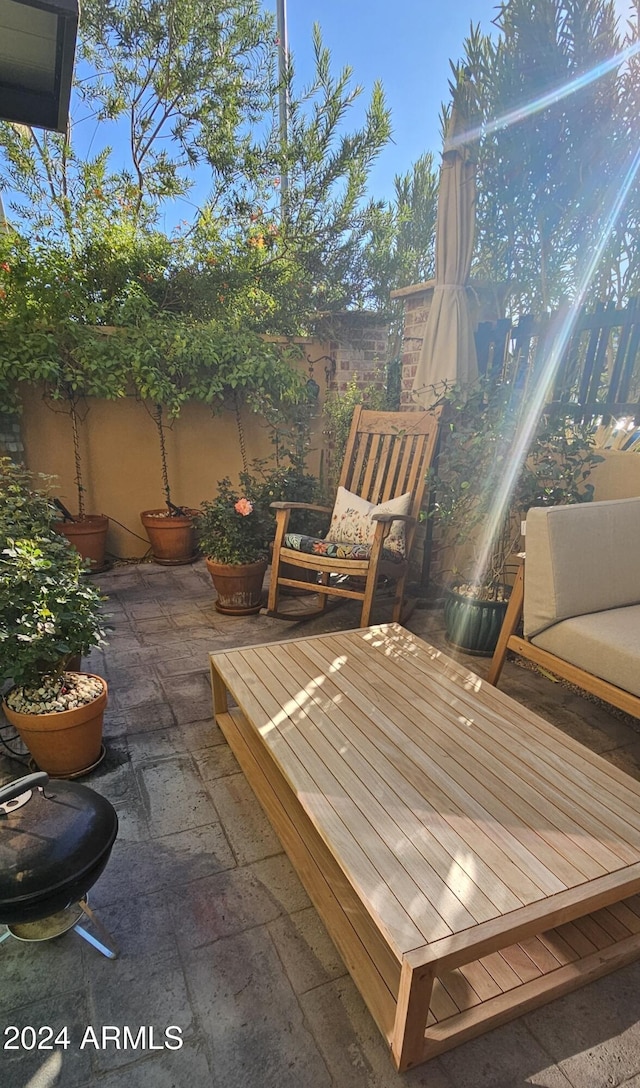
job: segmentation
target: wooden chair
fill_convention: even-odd
[[[291,510],[319,511],[330,515],[332,509],[304,503],[276,502],[270,505],[276,512],[276,526],[267,614],[296,619],[306,618],[324,612],[329,598],[348,598],[362,601],[360,627],[369,626],[375,592],[382,578],[394,582],[393,621],[401,621],[406,578],[428,471],[435,451],[440,411],[383,412],[366,410],[359,406],[355,410],[338,485],[377,505],[411,492],[410,512],[405,515],[374,513],[375,535],[366,557],[353,558],[343,555],[325,555],[326,544],[322,538],[301,538],[309,551],[300,550],[298,534],[287,535]],[[315,571],[320,581],[312,590],[321,596],[321,604],[304,614],[286,615],[278,611],[278,591],[284,586],[310,590],[309,582],[282,570],[284,563],[303,572]],[[393,521],[403,521],[405,526],[404,558],[393,556],[384,546]],[[344,553],[350,549],[338,546],[332,550]]]

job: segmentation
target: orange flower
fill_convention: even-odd
[[[253,505],[250,501],[243,497],[235,503],[234,508],[237,513],[243,516],[247,516],[253,512]]]

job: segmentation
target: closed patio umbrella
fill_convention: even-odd
[[[445,389],[444,383],[472,384],[478,374],[473,325],[469,306],[467,282],[473,253],[475,212],[475,162],[468,148],[457,141],[464,126],[454,105],[449,123],[444,147],[440,178],[436,226],[435,283],[433,298],[413,386],[414,399],[426,407],[436,401]]]

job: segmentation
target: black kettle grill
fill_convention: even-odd
[[[0,922],[7,925],[8,931],[0,940],[12,935],[24,940],[44,940],[72,928],[111,959],[117,953],[78,925],[79,920],[86,915],[111,943],[110,938],[86,903],[86,895],[104,870],[117,835],[118,823],[116,812],[110,802],[90,788],[75,782],[62,780],[50,781],[45,771],[26,776],[0,788]]]

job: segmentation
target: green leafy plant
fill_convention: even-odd
[[[102,598],[97,590],[82,578],[84,567],[79,553],[50,527],[55,513],[44,491],[33,485],[29,472],[4,460],[0,465],[0,681],[12,680],[17,687],[37,687],[43,678],[59,675],[72,657],[104,642],[105,628],[100,610]]]
[[[287,467],[276,467],[257,476],[255,493],[258,503],[267,511],[271,521],[271,539],[275,530],[275,515],[268,509],[272,502],[299,502],[319,505],[325,503],[320,483],[317,477],[307,472],[301,467],[291,465]],[[292,510],[290,517],[288,532],[303,532],[312,536],[319,535],[323,528],[326,529],[326,518],[313,512]]]
[[[269,509],[272,502],[300,502],[314,504],[324,504],[324,495],[319,479],[307,470],[307,458],[311,443],[311,423],[316,410],[316,402],[303,395],[295,404],[284,404],[266,398],[263,408],[263,413],[272,431],[273,453],[271,458],[254,461],[251,467],[254,473],[254,485],[257,501],[268,512],[272,522],[271,538],[275,531],[275,514]],[[289,531],[317,535],[325,526],[317,514],[307,511],[292,511],[289,523]]]
[[[226,477],[218,483],[218,493],[214,499],[202,503],[196,522],[200,550],[208,558],[220,563],[233,565],[254,563],[268,556],[268,541],[273,535],[273,523],[260,501],[259,488],[251,474],[242,472],[240,476],[240,489],[235,489],[232,485],[230,478]]]
[[[520,524],[530,506],[547,506],[591,501],[594,486],[587,481],[594,464],[603,459],[594,451],[590,429],[555,410],[544,411],[510,384],[483,377],[470,392],[454,388],[446,393],[442,443],[436,472],[431,473],[430,485],[435,494],[434,519],[442,550],[451,553],[450,582],[458,584],[458,591],[482,600],[505,600],[510,567],[521,543]]]
[[[54,484],[54,478],[39,474],[36,478],[24,466],[3,455],[0,459],[0,547],[5,547],[9,539],[20,539],[26,537],[38,537],[48,535],[52,521],[56,516],[55,508],[49,496]],[[38,486],[33,486],[37,479]]]
[[[162,311],[275,333],[300,333],[317,311],[342,310],[371,296],[374,277],[368,252],[381,204],[365,197],[370,167],[392,132],[381,86],[375,83],[361,123],[346,131],[348,117],[362,93],[347,67],[335,77],[317,26],[314,31],[315,76],[298,92],[293,62],[287,68],[284,89],[278,77],[274,19],[257,0],[147,0],[123,0],[116,4],[85,0],[77,48],[83,72],[71,99],[72,122],[66,135],[39,133],[25,126],[0,124],[0,177],[11,216],[29,246],[58,261],[57,274],[40,283],[39,297],[63,316],[81,311],[86,324],[130,324],[125,311],[144,296]],[[126,134],[117,150],[86,151],[96,125],[114,124]],[[186,218],[168,236],[158,227],[166,210],[171,215],[178,205]],[[280,139],[279,91],[288,94],[289,118],[287,140]],[[192,189],[202,181],[208,196],[194,201]]]
[[[477,116],[471,127],[481,134],[478,144],[476,243],[473,274],[481,279],[510,283],[515,313],[553,309],[575,295],[588,269],[591,299],[623,299],[638,291],[638,193],[635,185],[615,218],[615,228],[594,270],[594,241],[607,232],[614,196],[631,165],[631,149],[637,146],[637,120],[640,95],[638,48],[640,29],[636,5],[628,4],[628,19],[617,17],[616,5],[606,0],[510,0],[497,6],[490,34],[472,25],[456,75],[455,98],[466,83]],[[628,61],[588,79],[606,61],[627,51],[634,51]],[[490,122],[507,116],[511,123],[495,126]],[[562,94],[562,88],[574,86],[573,94]],[[534,102],[543,108],[527,109]]]

